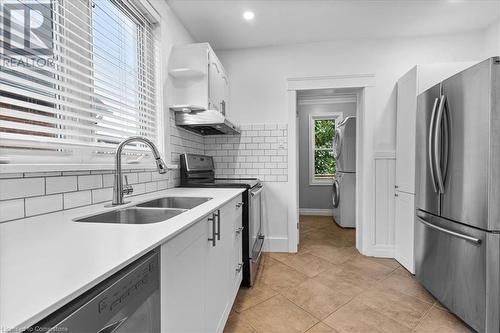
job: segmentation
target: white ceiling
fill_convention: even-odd
[[[200,42],[208,41],[215,49],[243,48],[284,44],[358,38],[380,38],[414,36],[423,36],[464,32],[483,28],[500,18],[500,0],[306,0],[166,0],[192,35]],[[241,14],[246,10],[255,11],[255,19],[251,22],[244,21]]]

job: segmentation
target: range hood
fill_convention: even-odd
[[[229,121],[223,114],[216,110],[196,110],[192,108],[190,112],[186,112],[186,109],[180,112],[176,110],[175,117],[176,125],[199,134],[206,135],[232,135],[240,133],[240,129]]]

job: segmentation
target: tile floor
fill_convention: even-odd
[[[225,328],[225,332],[262,332],[266,333],[285,332],[334,332],[339,333],[370,332],[416,332],[421,333],[442,332],[470,332],[469,328],[439,305],[412,276],[394,260],[373,258],[360,255],[355,248],[355,230],[339,228],[329,217],[300,216],[300,246],[298,254],[280,253],[265,253],[255,287],[248,289],[241,289],[239,293]]]

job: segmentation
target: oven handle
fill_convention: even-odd
[[[262,253],[264,241],[262,241],[257,257],[258,258],[252,258],[251,261],[252,263],[256,263],[259,262],[259,261]],[[258,239],[260,239],[264,240],[264,236],[262,235],[258,235]]]
[[[259,186],[258,189],[259,190],[254,191],[250,191],[251,196],[253,197],[261,193],[263,189],[263,186]]]

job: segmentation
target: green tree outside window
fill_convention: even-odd
[[[314,172],[315,178],[330,178],[334,176],[336,171],[336,162],[333,153],[333,140],[335,132],[335,120],[331,119],[314,120]]]

